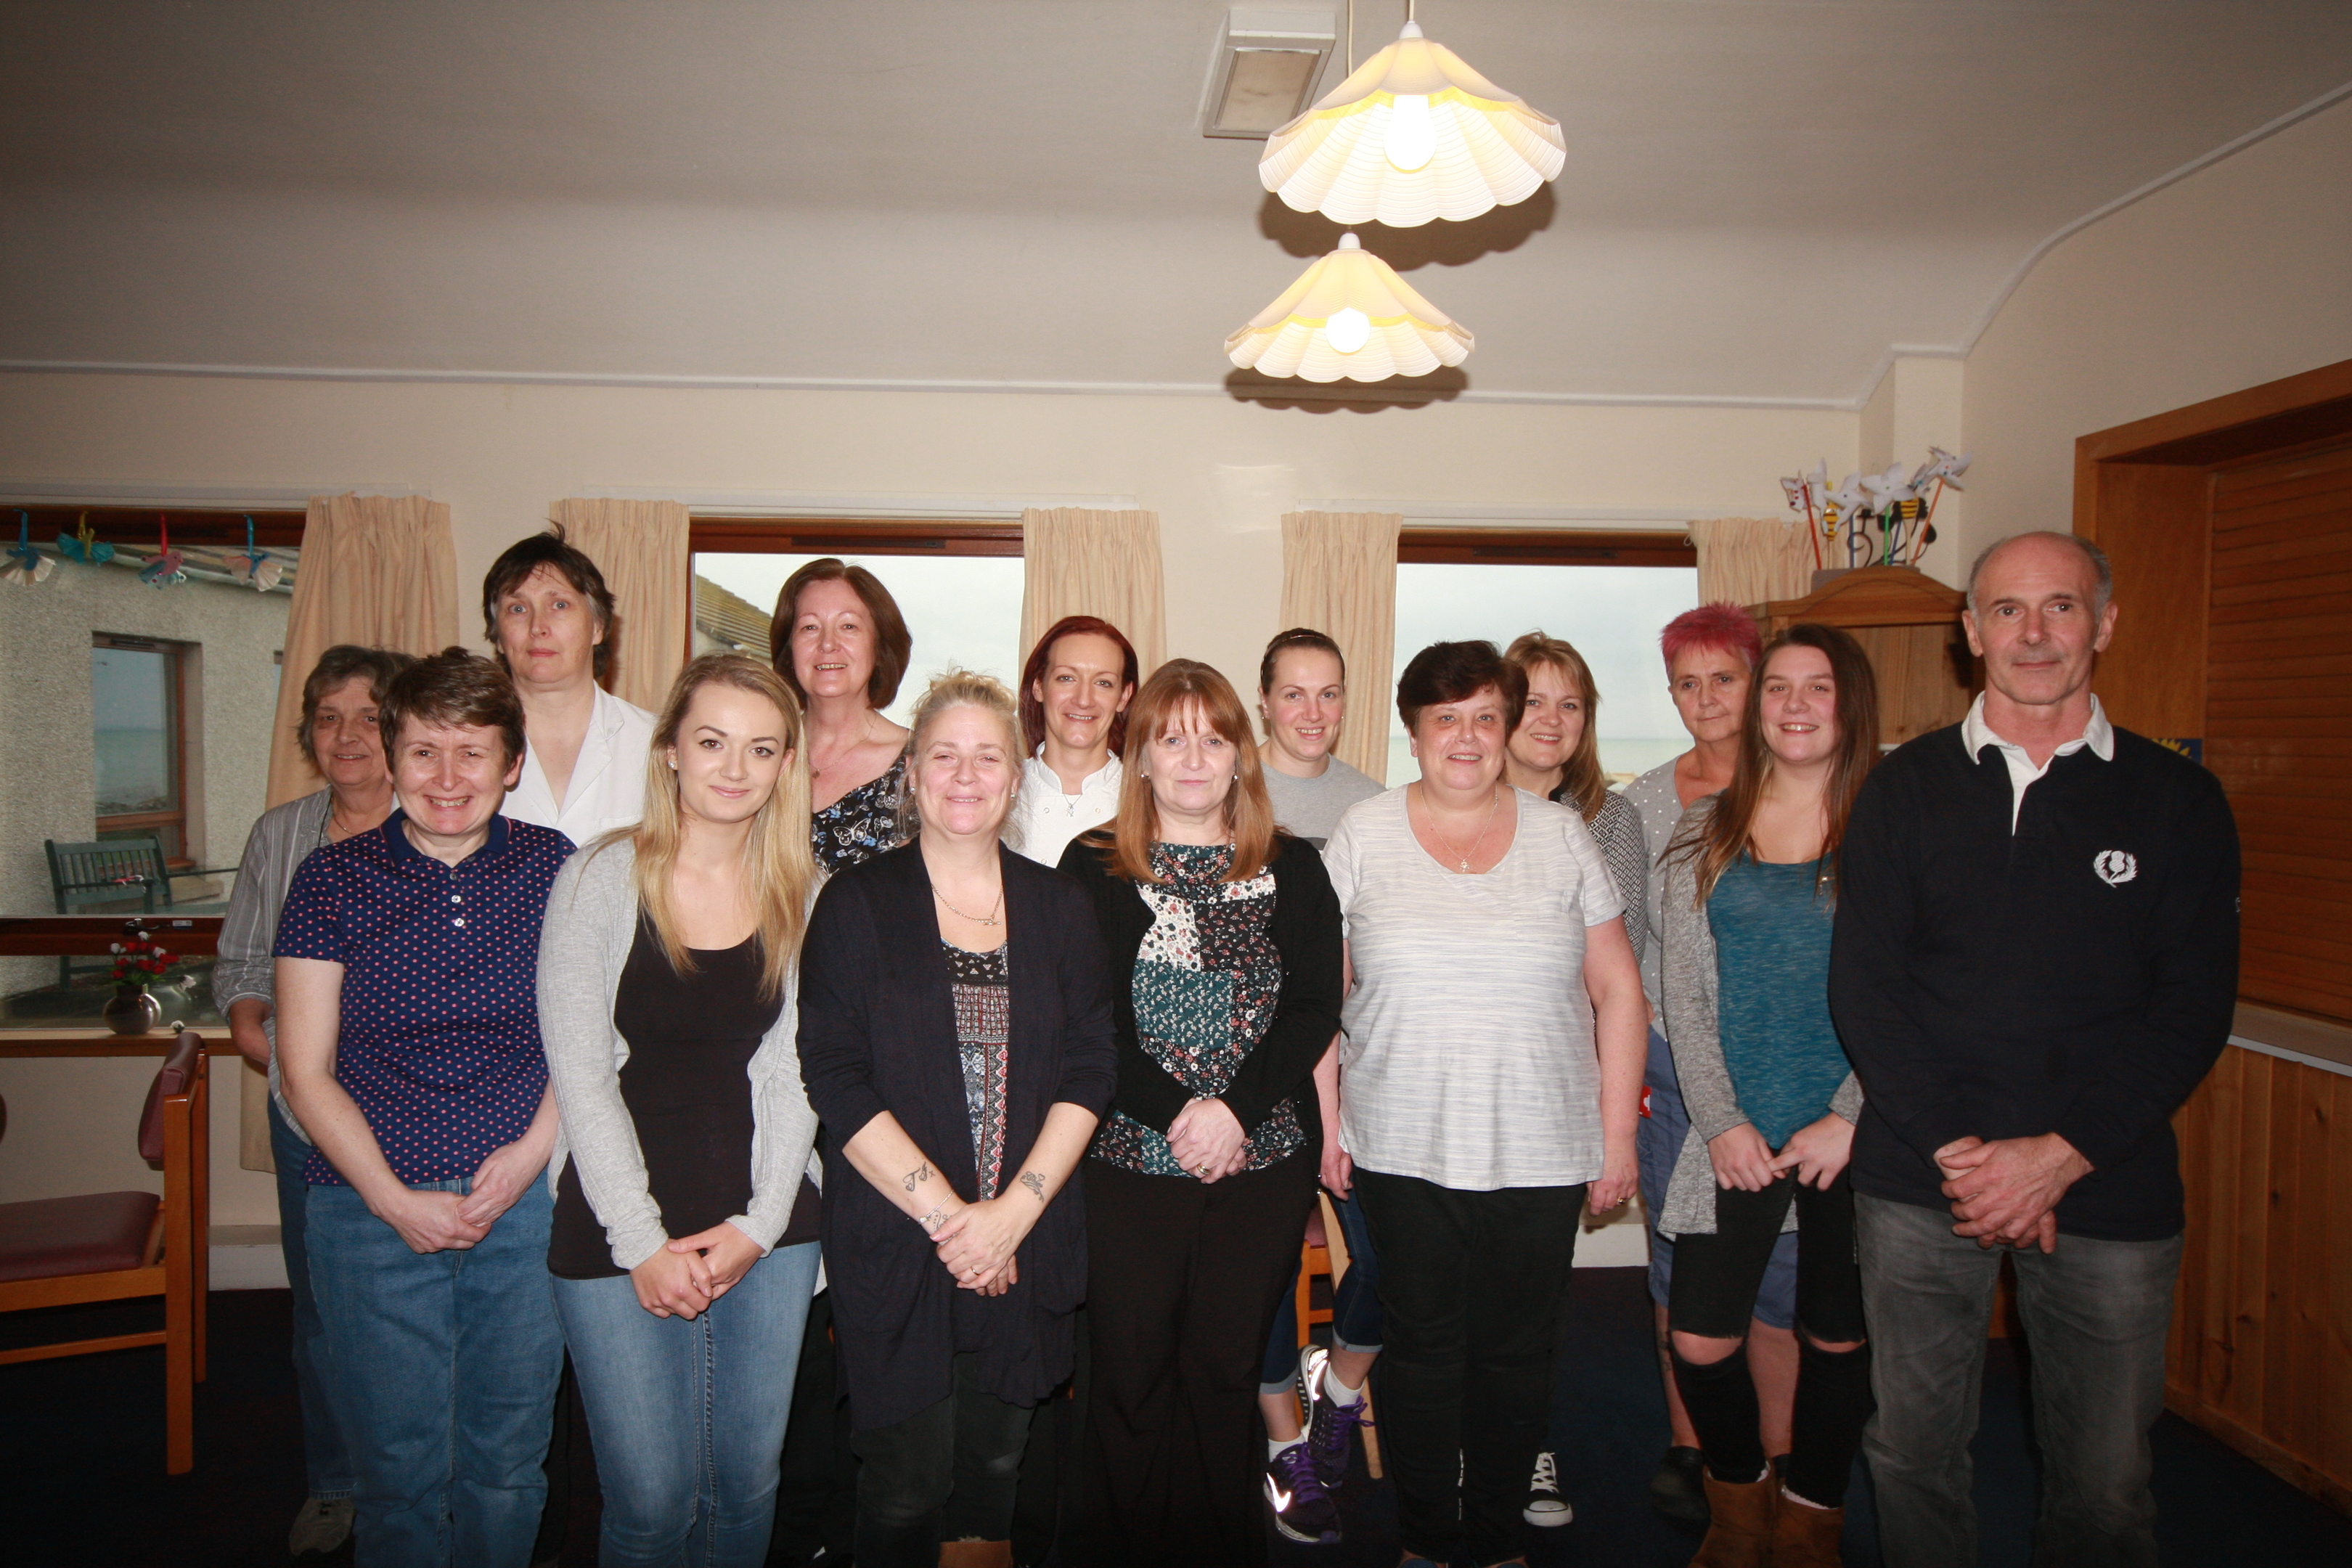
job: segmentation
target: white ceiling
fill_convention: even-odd
[[[622,0],[28,2],[0,6],[0,230],[8,236],[0,361],[824,383],[888,381],[1216,386],[1231,374],[1219,344],[1340,232],[1265,196],[1254,174],[1260,143],[1199,136],[1199,101],[1225,6],[1215,0]],[[2022,264],[2059,228],[2352,80],[2352,5],[2343,0],[1428,0],[1428,33],[1564,123],[1570,156],[1556,185],[1474,223],[1362,234],[1480,341],[1463,374],[1475,395],[1848,402],[1864,395],[1891,347],[1964,348]],[[1402,0],[1360,0],[1358,58],[1395,32]]]

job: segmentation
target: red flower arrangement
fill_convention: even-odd
[[[152,940],[146,929],[133,921],[125,923],[125,941],[110,944],[114,959],[110,976],[119,994],[129,996],[143,993],[148,984],[159,983],[171,968],[171,953]]]

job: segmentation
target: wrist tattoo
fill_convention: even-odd
[[[902,1179],[905,1190],[910,1193],[914,1191],[918,1184],[930,1179],[933,1173],[927,1161],[916,1169],[907,1173]]]
[[[1029,1189],[1041,1204],[1046,1202],[1045,1179],[1041,1173],[1033,1170],[1023,1173],[1018,1178],[1019,1183]]]
[[[934,1207],[932,1211],[921,1217],[919,1223],[928,1236],[934,1234],[944,1221],[944,1204]]]

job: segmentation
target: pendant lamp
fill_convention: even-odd
[[[1355,233],[1342,235],[1337,249],[1314,262],[1280,297],[1227,339],[1225,348],[1233,364],[1274,377],[1297,376],[1319,384],[1343,379],[1370,382],[1460,364],[1475,346],[1474,334],[1424,300],[1389,266],[1361,247]]]
[[[1452,51],[1424,37],[1417,22],[1407,20],[1401,35],[1306,112],[1271,134],[1259,166],[1262,184],[1297,211],[1317,211],[1341,224],[1377,221],[1393,227],[1417,226],[1436,218],[1461,221],[1525,199],[1564,167],[1566,142],[1558,122],[1483,78]]]

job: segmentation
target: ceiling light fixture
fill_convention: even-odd
[[[1408,18],[1400,36],[1302,115],[1271,133],[1259,166],[1262,184],[1297,211],[1319,212],[1337,222],[1416,226],[1438,217],[1459,222],[1525,199],[1565,165],[1565,140],[1558,122],[1487,80],[1446,47],[1425,38],[1417,22]]]
[[[1297,116],[1308,102],[1338,43],[1333,13],[1328,6],[1310,9],[1254,5],[1231,6],[1211,68],[1202,127],[1203,136],[1259,139]]]
[[[1314,262],[1286,291],[1226,340],[1226,353],[1234,364],[1274,377],[1294,376],[1319,384],[1346,379],[1367,383],[1460,364],[1475,345],[1473,334],[1418,294],[1388,265],[1362,248],[1355,233],[1342,235],[1337,249]]]

